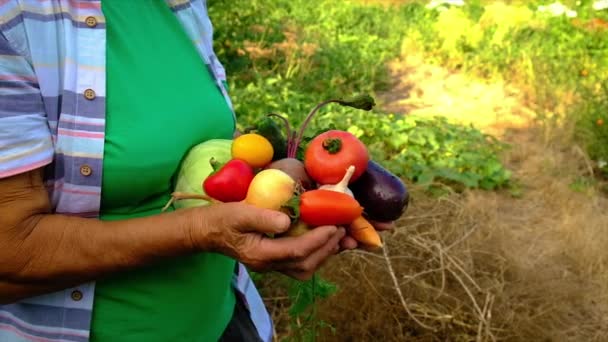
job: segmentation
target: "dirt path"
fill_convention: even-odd
[[[482,128],[487,132],[502,135],[506,128],[526,128],[534,117],[534,112],[521,104],[518,98],[519,90],[500,82],[488,83],[482,80],[476,80],[464,74],[450,71],[442,67],[425,63],[423,56],[413,54],[388,64],[392,75],[391,90],[380,95],[380,104],[384,109],[397,113],[420,115],[441,115],[465,123],[470,123]]]
[[[460,201],[460,214],[479,225],[475,234],[470,237],[469,247],[493,255],[492,261],[482,261],[471,269],[492,267],[488,263],[494,263],[503,269],[499,287],[487,288],[496,296],[494,317],[495,323],[505,328],[511,340],[560,341],[608,341],[608,200],[592,186],[585,188],[579,180],[589,175],[588,163],[577,146],[557,146],[543,142],[542,130],[532,125],[533,111],[521,105],[518,91],[500,83],[490,84],[425,63],[421,57],[412,56],[390,65],[395,83],[391,91],[380,96],[381,106],[394,112],[415,115],[443,115],[462,122],[473,123],[485,131],[500,136],[514,147],[504,159],[523,187],[522,195],[516,198],[507,193],[472,191],[464,194]],[[579,184],[578,191],[574,190],[573,184]]]

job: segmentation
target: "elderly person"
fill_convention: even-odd
[[[298,238],[268,239],[265,234],[284,232],[290,224],[287,215],[234,203],[164,212],[160,210],[170,197],[173,177],[189,148],[208,139],[234,137],[236,118],[227,94],[224,71],[212,50],[212,29],[204,0],[102,0],[0,0],[0,341],[271,341],[272,323],[260,297],[246,272],[245,265],[257,271],[278,271],[298,279],[308,279],[328,257],[343,249],[357,248],[355,241],[345,236],[344,229],[330,226],[317,228]]]

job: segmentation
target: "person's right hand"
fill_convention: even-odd
[[[317,227],[298,237],[269,238],[266,234],[279,234],[288,230],[290,223],[289,217],[280,212],[262,209],[241,203],[223,203],[205,207],[197,208],[195,222],[191,225],[190,232],[191,239],[196,249],[220,253],[232,257],[257,272],[272,271],[278,271],[297,279],[304,280],[310,279],[315,271],[332,255],[336,254],[340,247],[340,242],[345,234],[345,229],[332,226]]]

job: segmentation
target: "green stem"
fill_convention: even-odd
[[[222,163],[218,162],[215,158],[212,157],[210,160],[210,165],[212,166],[213,170],[213,172],[217,172],[222,167]]]

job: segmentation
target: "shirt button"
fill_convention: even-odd
[[[94,91],[91,89],[86,89],[84,92],[84,97],[89,100],[91,100],[95,99],[96,95]]]
[[[85,164],[80,167],[80,172],[83,176],[87,177],[91,175],[92,174],[92,170],[90,166]]]
[[[96,26],[97,24],[97,19],[95,17],[91,16],[90,16],[85,19],[86,26],[91,27],[91,28]]]
[[[71,296],[72,300],[76,301],[80,301],[83,297],[83,295],[81,291],[75,290],[71,293]]]

